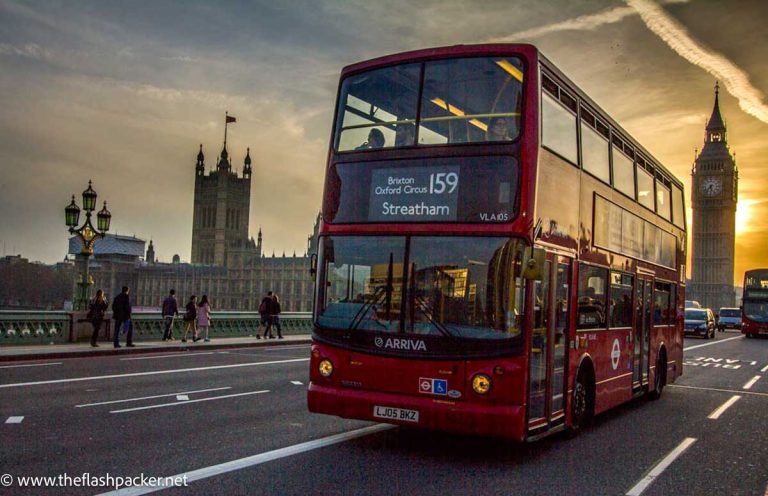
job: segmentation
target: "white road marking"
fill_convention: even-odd
[[[702,347],[720,344],[726,342],[733,340],[740,339],[744,339],[744,337],[742,336],[738,336],[736,337],[728,338],[715,341],[703,344],[692,346],[687,347],[682,350],[686,351]]]
[[[209,355],[217,352],[194,352],[192,353],[180,353],[157,355],[128,358],[121,358],[122,361],[137,360],[155,359],[160,358],[177,357],[190,356]]]
[[[244,396],[271,392],[268,390],[259,390],[250,392],[204,398],[179,402],[155,405],[110,411],[110,413],[123,413],[135,411],[159,408],[182,405],[199,402]]]
[[[277,346],[263,347],[263,349],[257,348],[260,351],[273,351],[286,350],[305,349],[309,349],[310,345],[306,344],[304,345],[295,345],[281,346]]]
[[[0,369],[16,368],[27,367],[48,366],[51,365],[60,365],[63,363],[61,362],[51,362],[49,363],[30,364],[18,365],[4,366],[0,366]]]
[[[697,390],[712,391],[741,394],[748,395],[763,396],[768,397],[768,393],[764,393],[747,391],[740,391],[725,389],[711,388],[701,387],[687,386],[674,384],[670,384],[665,387],[676,388],[693,389]]]
[[[626,496],[638,496],[643,493],[648,486],[670,465],[674,462],[674,460],[687,450],[692,444],[696,442],[697,438],[687,438],[682,442],[671,452],[654,467],[650,470],[646,476],[642,478],[639,482],[626,493]]]
[[[189,396],[187,395],[177,395],[176,397],[177,401],[189,401]]]
[[[223,463],[179,474],[171,477],[183,477],[189,483],[254,466],[294,455],[344,442],[361,437],[391,429],[397,426],[386,424],[378,424],[357,430],[346,432],[315,440]],[[135,496],[152,493],[165,488],[157,486],[155,487],[137,487],[123,488],[118,491],[103,493],[98,496]]]
[[[290,382],[294,385],[302,385],[304,384],[300,381],[292,381]]]
[[[235,364],[214,366],[177,369],[142,372],[99,376],[79,377],[75,378],[40,381],[20,383],[0,384],[0,389],[5,388],[50,384],[55,384],[86,381],[93,380],[101,380],[118,378],[168,374],[212,370],[256,366],[280,364],[309,361],[309,358],[302,358],[298,359],[294,359],[278,360],[262,362],[252,362],[240,364]]]
[[[751,387],[762,377],[760,376],[755,376],[743,386],[743,389],[747,390],[752,388]]]
[[[768,365],[767,365],[764,367],[759,371],[764,372],[768,371]]]
[[[739,400],[742,397],[738,395],[734,395],[722,405],[711,413],[707,418],[713,420],[717,419],[731,406]]]
[[[154,399],[164,397],[174,396],[184,394],[191,394],[205,392],[224,390],[231,389],[231,387],[221,387],[219,388],[206,389],[202,390],[188,391],[158,395],[135,398],[117,400],[93,403],[85,404],[75,405],[76,408],[111,404],[144,400],[149,399]]]
[[[5,423],[8,424],[20,423],[24,420],[24,416],[12,416],[7,419]]]

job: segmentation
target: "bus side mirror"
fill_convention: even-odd
[[[313,253],[310,256],[310,267],[309,271],[312,276],[316,275],[317,271],[317,254]]]
[[[546,251],[540,248],[533,248],[529,256],[524,259],[523,278],[529,280],[542,280],[543,277],[541,268],[544,266],[546,259]]]

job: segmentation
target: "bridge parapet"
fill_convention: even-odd
[[[69,342],[72,328],[72,313],[64,311],[0,311],[0,345],[31,344],[57,344]]]
[[[92,328],[90,323],[85,320],[85,312],[47,311],[0,311],[0,346],[9,345],[57,344],[82,341],[90,339]],[[211,315],[211,325],[208,332],[211,338],[256,336],[257,332],[264,333],[260,326],[260,315],[256,312],[243,312],[213,311]],[[150,341],[163,339],[164,323],[161,312],[133,312],[132,319],[135,341]],[[312,334],[311,312],[285,312],[280,315],[283,335]],[[107,319],[100,333],[100,339],[109,339],[114,322],[109,311],[105,316]],[[184,321],[180,314],[174,321],[174,336],[178,339],[184,334]]]

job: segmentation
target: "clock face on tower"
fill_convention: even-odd
[[[709,197],[716,196],[720,193],[722,189],[722,185],[720,177],[708,177],[703,179],[700,184],[700,190],[703,195]]]

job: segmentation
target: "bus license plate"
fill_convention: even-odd
[[[390,407],[378,406],[374,406],[373,416],[378,418],[418,423],[419,419],[419,410],[413,410]]]

